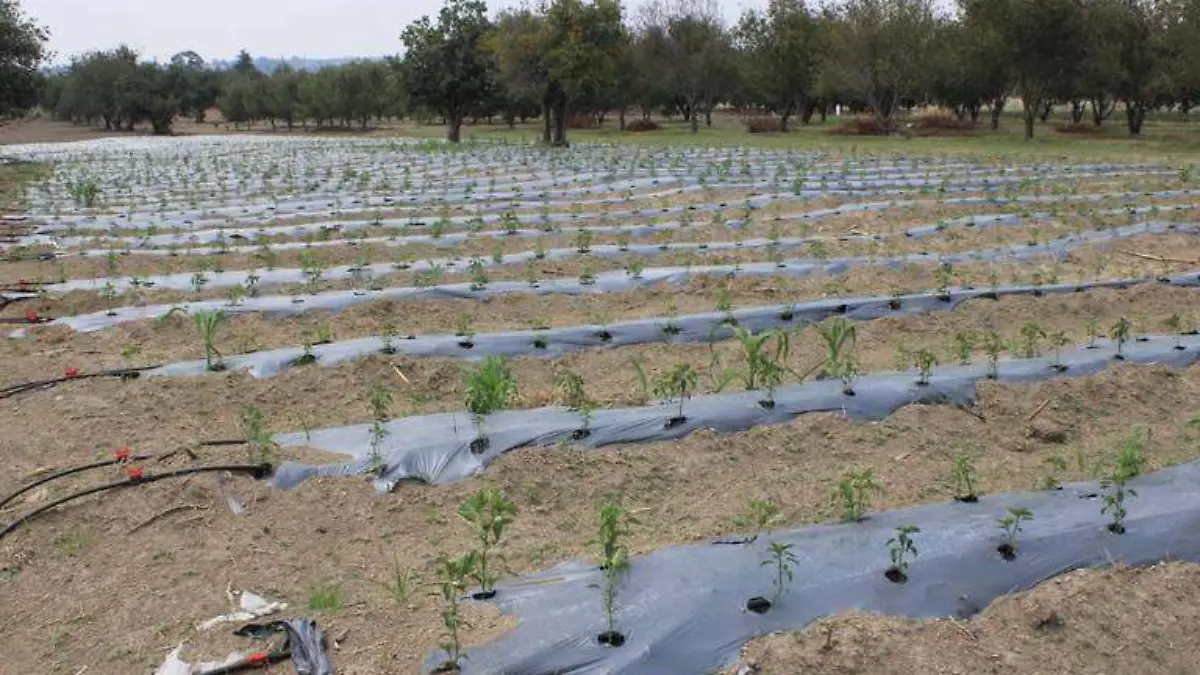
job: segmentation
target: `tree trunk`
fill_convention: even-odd
[[[1042,123],[1046,123],[1051,112],[1052,111],[1053,103],[1052,101],[1048,101],[1043,104],[1039,117]]]
[[[999,130],[1001,117],[1005,104],[1005,97],[1000,97],[995,99],[991,103],[991,129],[995,131]]]
[[[688,106],[690,124],[692,133],[698,133],[699,129],[699,116],[695,102],[690,102]]]
[[[811,101],[806,101],[803,105],[801,111],[801,123],[806,126],[810,124],[813,115],[816,109],[815,103]]]
[[[1080,124],[1082,121],[1085,109],[1083,102],[1075,100],[1071,102],[1071,111],[1070,116],[1071,124],[1076,125]]]
[[[981,103],[975,102],[969,106],[969,115],[972,127],[977,127],[978,125],[981,109]]]
[[[461,129],[464,116],[460,113],[454,113],[447,119],[448,127],[447,140],[452,143],[459,143],[461,140]]]
[[[791,113],[790,106],[781,114],[780,119],[780,131],[784,133],[789,131],[788,127],[788,123]]]
[[[1025,140],[1031,140],[1034,136],[1034,127],[1037,116],[1038,110],[1040,104],[1032,104],[1027,101],[1023,103],[1024,108],[1025,126]]]
[[[551,144],[551,139],[552,111],[548,96],[544,99],[542,108],[543,126],[543,142],[546,144]]]
[[[552,143],[553,147],[568,147],[567,134],[567,102],[565,93],[560,92],[555,103],[554,136]]]
[[[618,117],[619,127],[620,131],[625,131],[626,127],[626,110],[624,106],[619,107]]]
[[[1125,101],[1127,122],[1130,137],[1140,137],[1145,115],[1145,110],[1142,105]]]
[[[818,109],[822,124],[826,124],[828,113],[828,103],[824,102],[818,106]]]

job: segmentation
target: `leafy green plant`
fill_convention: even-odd
[[[696,388],[698,381],[698,373],[688,364],[680,364],[656,378],[654,382],[654,394],[668,404],[672,401],[678,401],[678,414],[667,421],[668,428],[684,423],[687,419],[684,413],[684,402],[691,397]]]
[[[974,331],[967,329],[955,333],[953,340],[955,349],[960,365],[970,365],[974,349],[979,338]]]
[[[368,397],[372,415],[371,438],[371,451],[370,472],[376,475],[382,475],[387,469],[383,462],[382,449],[383,442],[389,433],[385,425],[390,416],[390,411],[394,398],[393,390],[378,382],[372,386]]]
[[[855,395],[855,391],[853,386],[861,371],[859,363],[856,357],[852,355],[845,355],[840,358],[836,364],[836,371],[835,376],[839,378],[843,386],[842,391],[844,395],[851,396]]]
[[[1011,560],[1015,558],[1017,553],[1017,540],[1024,523],[1034,519],[1033,513],[1030,509],[1013,507],[1008,509],[1008,514],[996,520],[1003,532],[1003,541],[997,549],[1005,560]]]
[[[596,283],[596,278],[593,266],[589,263],[585,263],[582,267],[578,282],[582,285],[592,285]]]
[[[398,335],[397,327],[391,322],[384,324],[381,328],[381,352],[387,355],[391,355],[396,353],[395,341]]]
[[[920,528],[913,525],[903,525],[896,528],[896,535],[888,540],[887,544],[891,565],[885,574],[889,580],[895,583],[904,583],[907,579],[907,573],[910,563],[910,558],[914,558],[918,555],[918,551],[913,540],[912,535],[920,533]]]
[[[846,359],[845,353],[853,349],[856,343],[857,332],[856,327],[843,317],[837,317],[817,325],[818,332],[828,351],[822,373],[826,377],[839,377],[844,371],[843,366]]]
[[[880,491],[882,486],[873,468],[849,471],[838,484],[834,495],[836,500],[842,503],[842,522],[857,522],[862,521],[870,507],[872,494]]]
[[[470,314],[462,313],[457,316],[455,328],[455,336],[465,338],[469,340],[476,334],[473,328],[473,318]]]
[[[626,264],[625,269],[628,276],[633,279],[641,279],[644,268],[644,262],[639,258],[631,258]]]
[[[757,540],[760,535],[769,532],[769,528],[783,519],[776,504],[769,500],[751,500],[748,505],[746,514],[735,517],[732,522],[737,527],[753,528],[754,533],[746,543],[752,543]]]
[[[214,344],[217,333],[226,320],[228,315],[221,311],[208,312],[200,311],[193,314],[193,319],[201,338],[205,353],[205,360],[206,370],[215,372],[224,370],[226,366]]]
[[[485,289],[489,281],[484,265],[482,260],[477,257],[471,259],[468,265],[468,270],[471,277],[470,289],[474,291],[480,291]]]
[[[507,407],[516,393],[517,383],[503,357],[489,356],[475,369],[465,373],[466,405],[468,412],[477,415],[485,415]]]
[[[560,394],[562,404],[573,410],[578,409],[588,403],[582,376],[572,371],[562,371],[555,376],[555,385]]]
[[[954,280],[954,270],[953,265],[946,263],[942,263],[935,268],[934,273],[937,296],[944,301],[948,301],[952,298],[948,289]]]
[[[638,387],[638,402],[644,405],[650,399],[650,382],[642,363],[634,357],[630,357],[630,362],[635,371]]]
[[[1064,331],[1057,331],[1048,335],[1050,343],[1054,350],[1054,359],[1052,368],[1060,372],[1066,371],[1068,367],[1062,363],[1061,354],[1062,348],[1070,343],[1070,339]]]
[[[756,334],[741,326],[732,326],[733,335],[740,345],[745,362],[745,370],[737,374],[747,390],[755,390],[763,386],[774,388],[780,383],[785,369],[783,362],[787,359],[790,349],[790,337],[787,331],[772,329],[765,330]]]
[[[600,510],[600,521],[598,542],[601,554],[600,563],[603,574],[602,587],[602,606],[607,630],[598,636],[598,641],[608,646],[618,647],[624,644],[625,638],[617,629],[615,618],[615,604],[620,578],[629,568],[628,553],[624,541],[630,534],[629,526],[638,523],[626,509],[616,504],[610,503],[602,506]]]
[[[1183,320],[1180,314],[1176,313],[1164,320],[1164,325],[1175,337],[1175,344],[1174,348],[1181,351],[1185,349],[1182,343],[1182,337],[1184,333],[1183,324]]]
[[[1114,358],[1121,360],[1125,358],[1123,352],[1124,345],[1130,340],[1132,326],[1130,322],[1127,318],[1122,316],[1110,331],[1111,339],[1116,343],[1116,353]]]
[[[437,672],[459,672],[462,659],[466,658],[462,651],[459,632],[462,623],[459,608],[460,598],[478,563],[476,554],[474,552],[453,559],[443,556],[437,562],[437,583],[444,606],[441,615],[446,631],[446,641],[440,644],[441,649],[447,653],[447,659],[438,667]]]
[[[487,599],[495,595],[494,585],[497,578],[489,571],[489,559],[493,551],[499,544],[504,532],[513,522],[517,513],[517,507],[501,490],[494,488],[483,488],[472,495],[458,508],[457,515],[471,525],[480,547],[474,554],[478,563],[474,575],[482,590],[475,599]]]
[[[990,331],[983,337],[983,347],[984,351],[988,357],[988,369],[987,378],[994,379],[998,378],[998,365],[999,357],[1004,349],[1004,341],[996,331]]]
[[[1149,440],[1149,430],[1144,427],[1135,427],[1131,434],[1122,441],[1119,447],[1112,471],[1101,483],[1102,487],[1108,491],[1103,497],[1102,514],[1110,514],[1112,521],[1107,528],[1115,534],[1123,534],[1126,530],[1124,522],[1127,515],[1125,503],[1128,498],[1137,496],[1137,492],[1127,486],[1127,482],[1143,473],[1147,462],[1144,449]]]
[[[1066,472],[1068,468],[1068,464],[1066,458],[1061,455],[1055,455],[1044,460],[1050,466],[1050,473],[1044,477],[1041,486],[1042,489],[1053,490],[1061,489],[1062,485],[1060,476]]]
[[[922,348],[915,351],[912,355],[914,364],[918,371],[918,378],[916,383],[921,386],[928,386],[933,369],[938,363],[936,355],[929,348]]]
[[[246,406],[242,417],[244,437],[248,448],[248,458],[251,463],[274,463],[276,446],[271,434],[266,429],[264,416],[261,410],[254,406]]]
[[[761,566],[772,566],[775,570],[775,575],[773,581],[773,588],[772,605],[778,605],[787,588],[787,584],[794,579],[793,566],[798,563],[798,559],[792,551],[793,545],[777,541],[771,541],[768,546],[768,557],[761,562]]]
[[[308,598],[308,608],[313,611],[336,612],[342,610],[345,604],[342,590],[337,584],[323,583],[315,586],[311,589]]]
[[[951,478],[954,488],[954,497],[956,501],[967,503],[973,503],[978,501],[978,495],[976,491],[977,475],[973,460],[966,454],[958,454],[953,459],[953,466],[951,474]]]
[[[590,252],[593,238],[592,232],[585,228],[580,228],[576,233],[574,239],[574,244],[576,249],[579,254],[586,254]]]
[[[1040,352],[1039,345],[1040,340],[1046,337],[1046,331],[1036,323],[1028,322],[1021,327],[1021,338],[1020,345],[1023,358],[1033,358],[1039,356]]]

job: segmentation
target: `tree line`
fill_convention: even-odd
[[[631,15],[615,0],[548,0],[491,14],[483,0],[446,0],[438,15],[415,20],[400,33],[401,56],[360,61],[307,73],[284,66],[266,75],[244,51],[229,69],[216,70],[193,52],[181,52],[164,64],[143,61],[128,47],[79,55],[60,75],[28,75],[28,64],[40,60],[45,33],[18,13],[14,0],[0,0],[0,18],[28,37],[23,55],[11,56],[0,46],[0,114],[36,104],[60,118],[120,129],[148,122],[157,133],[168,133],[177,115],[201,120],[213,106],[232,124],[368,126],[372,120],[403,117],[445,120],[449,140],[459,141],[465,120],[541,120],[544,141],[565,145],[569,128],[584,122],[602,125],[611,114],[624,129],[630,115],[648,120],[654,113],[684,118],[697,132],[721,106],[772,117],[781,130],[825,116],[834,105],[869,114],[877,132],[895,131],[902,111],[928,104],[949,110],[964,123],[978,123],[986,114],[997,129],[1006,106],[1017,100],[1029,138],[1055,105],[1069,108],[1071,123],[1100,126],[1120,110],[1130,135],[1140,135],[1147,113],[1171,109],[1187,114],[1200,97],[1200,0],[958,0],[951,11],[941,11],[935,0],[828,0],[819,6],[804,0],[771,0],[765,9],[747,11],[730,26],[713,0],[653,0]]]

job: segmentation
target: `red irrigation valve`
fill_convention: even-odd
[[[70,366],[65,369],[64,374],[66,378],[70,379],[74,379],[79,377],[80,373],[79,368],[74,366]]]
[[[246,660],[246,665],[254,667],[264,667],[270,665],[269,654],[265,652],[258,652],[248,656]]]
[[[25,317],[28,323],[34,324],[38,323],[41,319],[40,315],[34,310],[29,310],[25,313]]]
[[[19,279],[17,283],[18,290],[23,291],[28,291],[29,287],[29,282],[25,279]]]
[[[144,470],[140,467],[130,466],[125,470],[130,481],[139,481],[145,478]]]
[[[129,446],[125,446],[113,453],[113,458],[118,462],[128,462],[132,454],[131,448]]]

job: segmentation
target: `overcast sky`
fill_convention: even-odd
[[[192,49],[207,59],[230,59],[243,47],[255,56],[324,58],[389,55],[399,52],[398,36],[405,25],[423,14],[436,14],[442,0],[204,0],[178,4],[161,0],[19,0],[26,12],[51,31],[50,47],[58,63],[66,62],[71,55],[92,49],[108,49],[125,42],[148,57],[165,60],[181,50]],[[766,0],[716,0],[729,20],[735,18],[744,8],[765,6]],[[519,4],[514,0],[489,0],[489,8]],[[642,0],[625,0],[627,10],[641,4]]]

